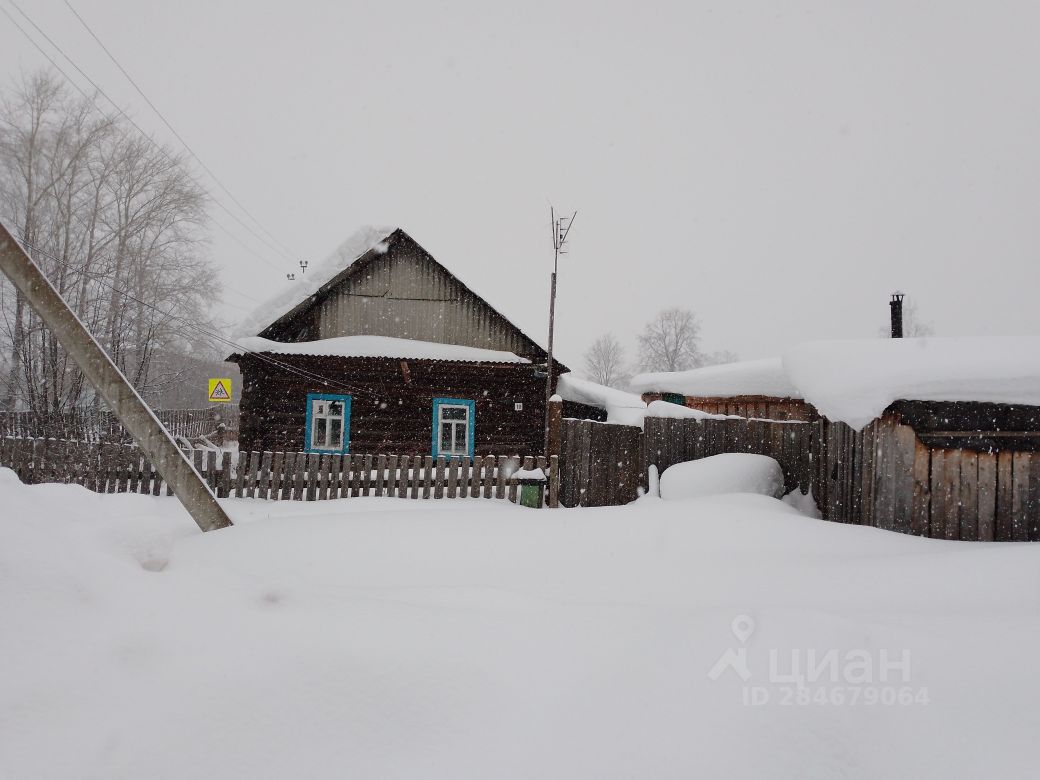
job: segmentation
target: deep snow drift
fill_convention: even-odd
[[[1034,657],[1040,638],[1040,546],[944,542],[810,520],[781,502],[761,496],[720,496],[681,502],[646,499],[624,508],[536,511],[488,500],[422,501],[354,498],[327,503],[224,501],[237,527],[202,536],[172,498],[95,494],[71,485],[22,486],[0,469],[0,777],[7,778],[726,778],[1034,777],[1040,671]],[[871,682],[853,703],[848,682],[812,682],[830,702],[785,700],[782,675],[809,652],[911,653],[910,682]],[[868,695],[894,685],[912,690],[914,701],[886,704]],[[732,668],[709,672],[746,650],[747,683]],[[767,703],[744,704],[745,685],[768,691]],[[780,652],[780,683],[769,672],[770,650]]]

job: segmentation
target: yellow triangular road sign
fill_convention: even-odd
[[[232,384],[230,378],[218,378],[209,380],[208,398],[209,402],[230,402],[232,399],[231,392]]]

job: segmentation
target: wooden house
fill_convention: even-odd
[[[451,456],[536,455],[544,451],[547,352],[431,256],[402,229],[366,229],[348,240],[330,257],[247,319],[236,334],[237,350],[228,359],[238,364],[243,375],[239,446],[252,450]],[[568,368],[555,362],[556,375]]]

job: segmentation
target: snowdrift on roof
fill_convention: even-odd
[[[282,343],[255,336],[236,338],[237,348],[242,352],[258,352],[280,354],[344,357],[380,357],[450,361],[498,363],[527,363],[531,362],[510,352],[392,337],[361,335],[330,338],[306,342]]]
[[[729,397],[747,395],[758,395],[789,398],[802,398],[801,394],[786,376],[781,359],[773,358],[709,366],[682,372],[667,372],[639,374],[631,380],[631,387],[638,392],[666,392],[698,397]]]
[[[862,428],[897,400],[944,401],[971,401],[1013,404],[1040,405],[1040,336],[1012,338],[928,338],[843,340],[811,342],[792,348],[783,356],[783,365],[790,380],[822,414],[832,421],[842,421],[857,429]]]
[[[364,226],[349,237],[331,254],[323,260],[308,267],[307,272],[259,306],[236,326],[233,336],[256,336],[316,292],[368,251],[384,246],[384,241],[398,228],[392,227]]]
[[[563,373],[558,379],[557,392],[564,400],[596,407],[606,410],[608,415],[608,422],[620,424],[642,426],[646,409],[646,405],[639,396],[577,377],[570,373]]]

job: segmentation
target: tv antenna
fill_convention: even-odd
[[[545,451],[548,458],[549,434],[548,416],[549,412],[549,400],[553,393],[553,365],[554,329],[557,283],[558,265],[560,257],[568,253],[567,242],[577,211],[568,216],[556,214],[554,209],[550,204],[550,214],[554,251],[554,260],[551,281],[548,339],[548,352],[546,384],[546,413],[545,436]]]

